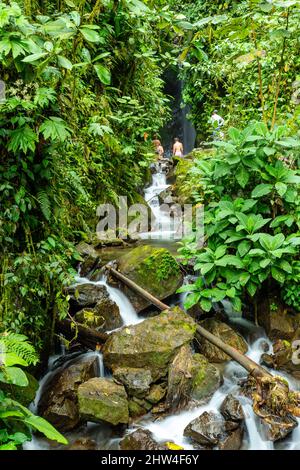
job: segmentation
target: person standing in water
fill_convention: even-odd
[[[158,159],[162,159],[164,156],[164,149],[160,141],[157,136],[158,135],[155,135],[153,140],[152,141],[155,151],[155,152],[158,156]]]
[[[182,157],[183,157],[183,145],[180,141],[179,138],[176,137],[174,140],[173,151],[173,156]]]

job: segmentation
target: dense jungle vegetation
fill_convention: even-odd
[[[299,311],[300,278],[299,237],[300,62],[298,28],[300,17],[300,2],[296,0],[191,1],[135,0],[21,0],[0,2],[0,37],[1,79],[5,85],[5,96],[0,103],[0,201],[1,276],[0,281],[0,331],[5,332],[0,343],[7,350],[6,363],[0,363],[0,418],[5,424],[0,436],[3,448],[16,448],[29,438],[32,428],[63,443],[65,439],[46,421],[33,415],[7,390],[7,385],[24,386],[29,381],[22,367],[36,366],[40,355],[48,352],[53,341],[55,318],[68,315],[68,301],[63,288],[71,283],[80,257],[75,246],[80,240],[89,240],[95,230],[97,205],[107,202],[117,204],[119,195],[126,195],[130,202],[139,202],[153,156],[152,136],[162,128],[171,116],[169,97],[164,93],[163,73],[170,68],[176,69],[183,82],[183,99],[190,107],[190,117],[197,131],[197,144],[211,142],[213,130],[209,118],[215,108],[225,120],[224,137],[213,142],[211,153],[197,151],[183,182],[192,202],[205,204],[205,247],[201,250],[194,238],[185,241],[179,251],[185,263],[193,261],[198,280],[181,289],[188,292],[187,308],[199,303],[203,311],[212,311],[214,303],[230,298],[236,311],[241,311],[245,303],[252,304],[255,312],[258,296],[263,289],[280,290],[282,298],[293,312]]]

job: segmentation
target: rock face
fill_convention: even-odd
[[[219,369],[212,364],[210,364],[204,356],[200,354],[194,354],[192,364],[192,375],[191,394],[191,398],[196,401],[201,401],[199,402],[207,401],[220,386],[222,383],[223,379]]]
[[[80,307],[95,306],[98,302],[107,300],[109,297],[106,287],[104,285],[100,285],[87,283],[82,283],[75,286],[71,286],[67,288],[67,292],[71,297],[71,301],[77,308]]]
[[[238,399],[237,399],[231,394],[229,394],[225,399],[222,404],[220,409],[221,413],[226,420],[237,422],[241,422],[244,421],[245,417],[242,407]]]
[[[239,450],[242,444],[243,434],[243,427],[238,424],[240,423],[229,421],[225,421],[220,414],[212,412],[205,412],[194,420],[185,428],[184,433],[185,436],[190,438],[205,448],[211,448],[216,447],[222,450]]]
[[[212,447],[216,446],[219,442],[221,437],[224,432],[224,423],[222,419],[216,414],[212,412],[205,412],[197,418],[190,422],[188,426],[184,429],[184,435],[191,438],[195,441],[202,445]]]
[[[120,367],[141,368],[149,370],[154,381],[167,374],[168,365],[178,351],[180,347],[191,342],[194,336],[196,329],[196,325],[191,318],[178,308],[173,309],[166,311],[155,317],[146,320],[141,323],[131,326],[124,327],[120,330],[111,334],[106,343],[103,349],[104,359],[106,366],[114,370]]]
[[[168,379],[168,390],[166,398],[166,408],[175,409],[182,405],[185,405],[189,399],[191,386],[192,373],[192,353],[190,345],[183,345],[180,349],[169,366]]]
[[[124,386],[116,384],[113,380],[104,378],[93,378],[80,385],[78,388],[78,399],[80,416],[86,420],[94,422],[105,422],[114,425],[128,423],[129,417],[127,395]]]
[[[265,428],[268,440],[270,440],[274,442],[283,439],[293,431],[298,425],[297,420],[291,415],[284,416],[286,417],[273,416],[269,422],[264,419],[261,420]]]
[[[98,253],[94,246],[85,242],[80,242],[76,247],[78,251],[84,259],[83,260],[80,264],[80,272],[81,276],[86,277],[94,268],[98,263],[100,258]]]
[[[98,362],[96,357],[89,357],[80,360],[66,367],[65,369],[57,371],[45,385],[38,406],[38,414],[46,419],[59,429],[63,431],[71,430],[79,424],[80,420],[78,409],[77,392],[78,386],[82,383],[96,376],[98,371]]]
[[[154,440],[150,431],[140,428],[128,435],[120,441],[120,449],[123,450],[166,450],[167,447],[159,444]]]
[[[139,397],[144,397],[149,391],[152,378],[150,370],[145,369],[133,368],[116,368],[113,375],[116,381],[122,383],[125,387],[128,394]]]
[[[221,375],[218,369],[213,365],[209,363],[205,357],[199,354],[192,354],[189,344],[181,347],[169,367],[168,380],[168,390],[166,400],[166,407],[170,409],[175,409],[186,404],[191,398],[195,401],[203,402],[210,398],[220,385],[222,381]]]
[[[75,314],[75,320],[84,325],[90,328],[94,328],[98,331],[104,332],[113,330],[122,326],[123,322],[119,309],[118,305],[108,297],[104,297],[102,300],[97,302],[94,308],[85,308],[81,310]]]
[[[201,322],[201,325],[213,334],[220,338],[224,342],[228,344],[236,349],[242,353],[246,353],[248,348],[247,344],[241,335],[234,331],[231,327],[224,323],[214,319],[208,319]],[[227,361],[231,359],[228,355],[223,352],[204,338],[199,335],[197,337],[199,345],[199,350],[209,361],[219,363]]]
[[[155,248],[145,245],[134,249],[122,256],[117,261],[119,271],[137,284],[141,286],[161,300],[175,293],[177,289],[181,286],[183,278],[179,265],[169,251],[163,248]],[[150,305],[147,300],[143,299],[126,286],[120,284],[120,287],[125,293],[138,313]]]
[[[282,303],[281,300],[274,296],[270,297],[264,296],[258,301],[258,321],[260,325],[264,327],[268,336],[271,340],[282,339],[291,340],[294,336],[296,329],[300,327],[300,314],[294,315],[288,313],[285,307]]]
[[[299,348],[293,347],[293,343],[286,340],[277,340],[273,345],[273,355],[267,354],[263,354],[261,357],[261,362],[269,367],[279,370],[282,370],[287,372],[300,381],[300,353]],[[299,331],[295,337],[295,338],[299,338]]]

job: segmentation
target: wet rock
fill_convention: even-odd
[[[282,417],[272,415],[269,420],[263,419],[261,420],[264,426],[268,439],[274,442],[283,439],[291,433],[298,425],[297,420],[293,416],[289,415]]]
[[[166,399],[166,408],[175,409],[186,404],[189,399],[191,387],[192,371],[192,353],[190,345],[184,345],[179,350],[170,364],[168,374],[168,389]]]
[[[219,450],[238,450],[240,449],[242,445],[244,432],[244,428],[242,427],[237,427],[236,429],[231,432],[227,433],[224,437],[220,439],[218,446]]]
[[[205,446],[213,447],[217,445],[224,434],[224,420],[220,416],[215,413],[211,412],[205,412],[188,424],[184,431],[184,436],[189,437],[196,441],[198,443]]]
[[[95,306],[98,302],[103,301],[109,299],[109,296],[106,288],[104,285],[100,285],[87,283],[81,283],[83,284],[78,284],[74,286],[67,287],[67,294],[71,296],[71,302],[77,307]]]
[[[80,264],[80,275],[84,277],[86,277],[94,268],[98,263],[100,259],[99,254],[93,245],[89,244],[85,242],[81,242],[76,246],[77,250],[84,259],[83,260]]]
[[[106,342],[103,349],[104,359],[105,365],[113,370],[119,367],[127,367],[142,368],[150,370],[154,382],[167,373],[169,361],[172,361],[180,347],[191,342],[195,334],[196,326],[194,322],[191,318],[178,308],[174,308],[160,314],[155,317],[147,319],[141,323],[131,326],[124,327],[118,331],[111,334]]]
[[[95,450],[97,449],[97,445],[95,441],[87,438],[79,438],[70,445],[65,448],[67,450],[85,451],[90,450]]]
[[[132,433],[127,435],[125,438],[120,441],[120,449],[128,451],[129,450],[166,450],[166,446],[159,444],[154,440],[151,432],[144,429],[140,428]]]
[[[242,444],[244,428],[240,427],[235,422],[233,427],[227,426],[228,422],[223,419],[221,415],[213,412],[205,412],[194,420],[185,428],[184,433],[185,436],[190,438],[202,446],[209,448],[217,447],[222,450],[239,450]]]
[[[166,394],[167,390],[166,386],[164,386],[160,384],[153,384],[150,388],[149,394],[146,397],[147,401],[153,404],[156,404],[162,400]]]
[[[65,367],[63,370],[59,369],[48,381],[44,386],[38,406],[38,414],[45,418],[57,428],[63,431],[71,430],[79,424],[80,420],[78,408],[77,391],[79,385],[97,375],[98,371],[98,361],[96,357],[79,358],[76,362]]]
[[[127,395],[123,385],[116,384],[113,380],[104,378],[93,378],[80,385],[78,388],[78,399],[80,416],[87,421],[98,422],[105,422],[114,425],[128,423],[129,417]]]
[[[225,323],[214,319],[206,319],[200,323],[203,327],[219,338],[224,342],[235,348],[243,354],[247,352],[248,347],[246,342],[240,334],[236,332],[229,326]],[[197,335],[197,343],[200,351],[209,361],[219,363],[227,361],[231,359],[228,355],[212,344],[200,335]]]
[[[237,399],[231,394],[229,394],[222,403],[220,410],[221,413],[226,420],[228,420],[240,422],[244,421],[245,417],[242,406],[241,405],[238,399]]]
[[[193,400],[202,402],[208,400],[220,386],[222,384],[223,380],[222,376],[218,368],[208,362],[208,361],[203,355],[199,354],[194,354],[192,362],[192,376],[191,393],[191,397]]]
[[[295,331],[300,325],[300,313],[295,315],[288,312],[285,306],[280,299],[275,296],[270,297],[264,296],[258,301],[258,321],[260,325],[264,327],[269,338],[273,340],[282,339],[291,340],[294,336]]]
[[[293,345],[293,340],[292,342],[285,340],[277,340],[273,345],[273,354],[263,354],[261,357],[261,363],[269,367],[287,372],[300,381],[300,356],[299,349],[297,349],[297,344]],[[297,335],[298,339],[300,337]]]
[[[181,286],[183,278],[180,268],[177,262],[167,249],[163,248],[155,248],[151,246],[143,245],[132,250],[121,257],[117,261],[119,271],[137,284],[141,286],[158,298],[162,300],[175,293],[177,289]],[[150,302],[142,298],[122,283],[120,287],[128,297],[138,313],[150,305]]]
[[[141,405],[142,404],[136,402],[134,399],[130,399],[128,403],[129,413],[130,417],[135,418],[142,416],[147,413],[147,409]]]
[[[97,302],[94,308],[85,308],[81,310],[75,314],[75,320],[80,323],[90,328],[94,328],[98,331],[105,332],[113,330],[122,326],[123,322],[119,309],[118,305],[108,297],[103,297],[103,299]]]
[[[116,381],[122,383],[125,387],[128,394],[134,396],[143,397],[149,392],[150,386],[152,382],[152,378],[150,370],[138,368],[118,368],[114,370],[113,376]]]

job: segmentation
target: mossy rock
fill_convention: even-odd
[[[174,357],[180,347],[191,342],[195,334],[196,328],[195,322],[179,308],[173,308],[172,310],[168,310],[155,317],[144,320],[143,322],[132,326],[127,326],[118,331],[111,334],[106,343],[103,349],[104,359],[105,365],[113,370],[119,367],[133,367],[150,369],[153,381],[166,375],[169,363]]]
[[[175,293],[182,284],[183,278],[179,265],[176,260],[166,248],[157,248],[147,245],[143,245],[132,250],[121,257],[117,261],[119,271],[137,284],[145,289],[156,297],[162,300]],[[139,312],[149,306],[150,302],[142,298],[122,283],[121,288],[129,298],[137,312]]]
[[[243,354],[247,353],[248,347],[246,342],[242,336],[225,323],[214,319],[207,319],[199,323],[211,333],[218,337],[225,343],[231,346]],[[212,362],[221,363],[232,359],[229,356],[200,335],[198,335],[197,338],[198,339],[197,343],[200,351],[208,360]]]
[[[116,381],[122,383],[125,387],[128,394],[132,396],[143,397],[149,392],[151,381],[152,383],[152,378],[150,370],[139,368],[116,368],[113,375]]]
[[[116,384],[113,380],[105,378],[93,378],[82,384],[78,388],[78,394],[79,412],[82,419],[94,422],[105,422],[113,425],[124,424],[128,424],[129,416],[127,395],[123,385]]]
[[[118,305],[108,297],[105,297],[97,303],[94,308],[85,308],[81,310],[75,314],[75,320],[80,323],[87,327],[95,329],[98,331],[104,332],[113,330],[122,326],[123,322],[119,309]]]
[[[219,369],[209,362],[203,355],[199,354],[194,354],[192,360],[192,374],[191,393],[191,397],[193,400],[202,402],[203,400],[207,401],[214,393],[220,386],[222,382],[222,377]]]

